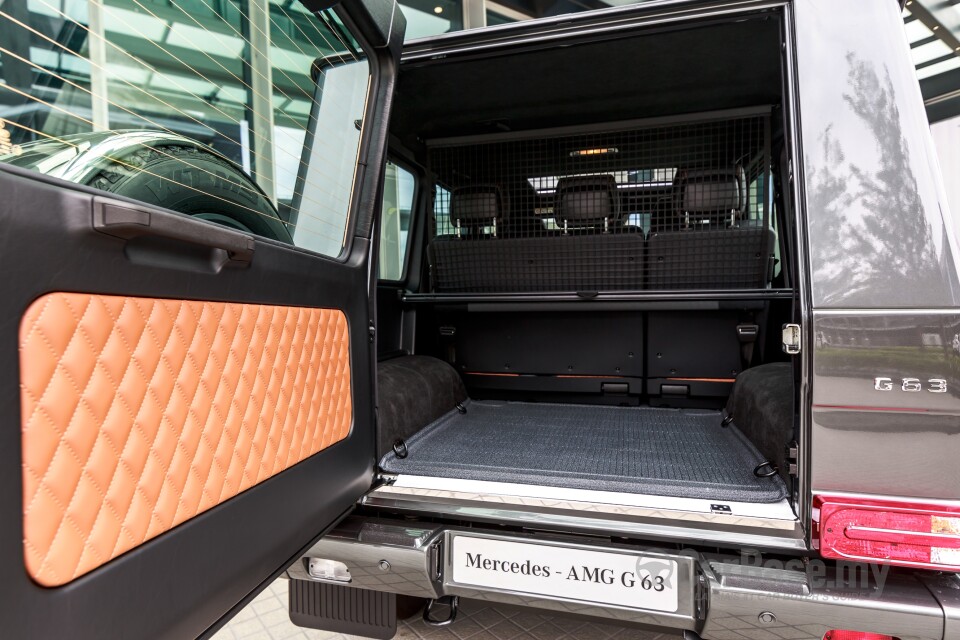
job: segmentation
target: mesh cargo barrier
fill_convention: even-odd
[[[430,142],[430,169],[437,177],[432,239],[428,248],[431,289],[439,293],[631,291],[647,289],[751,289],[767,287],[772,275],[776,238],[770,216],[769,119],[765,114],[729,119],[640,126],[618,131],[530,138],[503,136]]]

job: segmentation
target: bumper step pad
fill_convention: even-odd
[[[385,640],[392,638],[396,634],[397,622],[396,594],[300,580],[289,580],[289,611],[291,621],[297,626]]]

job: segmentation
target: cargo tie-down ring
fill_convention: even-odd
[[[775,476],[778,472],[778,467],[773,463],[769,461],[765,461],[757,465],[753,471],[755,476],[761,478],[767,478]],[[768,469],[765,472],[764,469]]]

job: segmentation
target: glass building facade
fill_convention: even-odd
[[[242,167],[284,216],[309,189],[307,184],[298,192],[297,179],[317,85],[310,73],[316,60],[356,52],[345,31],[323,23],[295,0],[3,0],[0,4],[0,154],[17,153],[24,144],[44,140],[64,140],[73,135],[99,131],[146,129],[184,136],[205,143]],[[525,18],[523,14],[484,0],[403,0],[401,7],[408,21],[407,38],[412,39]],[[387,198],[396,214],[391,220],[392,245],[404,245],[413,191],[412,174],[393,165],[388,167]]]

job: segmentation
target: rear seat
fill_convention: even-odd
[[[683,173],[676,187],[675,207],[651,220],[651,236],[645,244],[641,228],[623,225],[616,179],[609,175],[560,178],[555,191],[554,217],[558,230],[550,232],[529,222],[520,226],[520,215],[513,221],[506,192],[497,185],[475,185],[452,190],[449,213],[456,232],[435,238],[427,248],[434,292],[472,293],[584,291],[659,289],[722,289],[764,288],[769,283],[776,239],[773,231],[760,225],[760,221],[744,220],[744,186],[740,170]]]
[[[435,237],[428,247],[428,260],[430,265],[433,289],[438,292],[489,292],[503,290],[508,283],[509,272],[501,268],[497,259],[500,249],[497,244],[499,231],[508,212],[508,200],[506,194],[497,185],[475,185],[453,189],[450,199],[450,220],[455,233]]]
[[[767,286],[771,276],[775,237],[772,230],[758,226],[749,226],[751,222],[742,219],[744,211],[744,187],[741,173],[738,169],[725,172],[689,172],[678,182],[676,204],[671,212],[652,221],[648,250],[648,286],[652,289],[762,288]]]
[[[550,262],[550,269],[557,274],[555,290],[576,291],[637,290],[644,288],[645,247],[643,234],[635,227],[623,227],[620,212],[620,199],[615,178],[609,175],[562,178],[557,182],[554,210],[555,221],[562,231],[560,236],[542,239],[543,252]]]
[[[536,235],[505,237],[492,233],[482,234],[482,228],[509,228],[509,210],[502,190],[495,186],[474,186],[455,189],[451,195],[451,219],[460,233],[436,238],[427,248],[434,290],[438,292],[523,292],[629,290],[643,288],[645,246],[642,233],[633,233],[621,228],[617,183],[612,176],[562,178],[557,184],[554,216],[562,232],[535,231]]]

